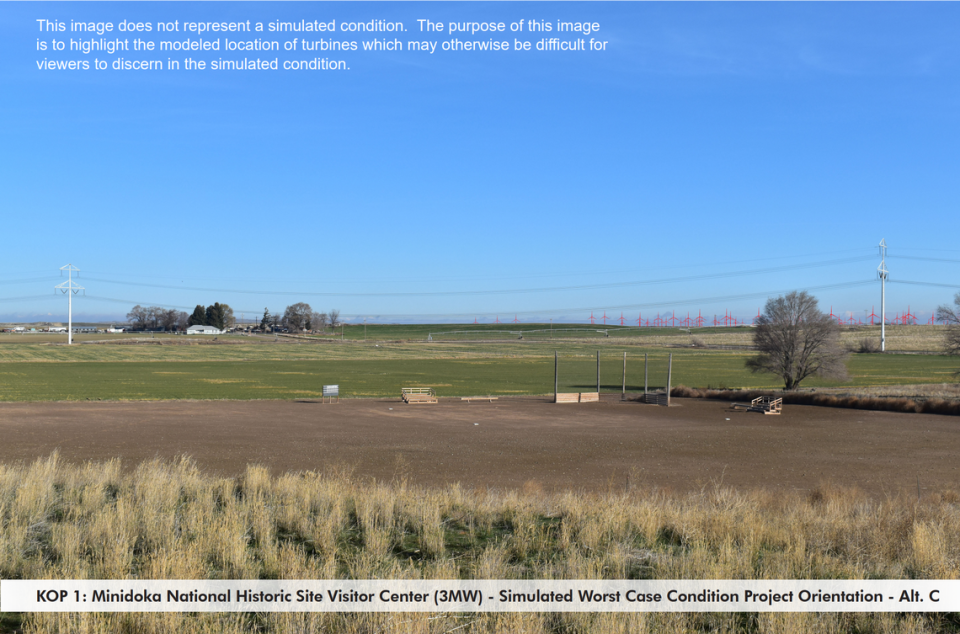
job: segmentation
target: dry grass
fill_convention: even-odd
[[[467,491],[459,487],[424,489],[407,485],[400,465],[396,482],[354,482],[347,472],[289,474],[274,478],[262,467],[252,466],[238,479],[215,478],[200,472],[188,458],[171,464],[152,460],[127,473],[118,461],[70,467],[55,455],[28,465],[0,465],[0,575],[4,578],[504,578],[773,578],[879,578],[960,579],[960,494],[946,490],[922,500],[871,499],[858,492],[824,486],[809,494],[782,496],[763,491],[743,493],[716,486],[682,497],[632,487],[597,496],[571,492],[547,496],[535,487],[523,492]],[[26,614],[17,626],[28,632],[454,632],[625,632],[756,631],[760,632],[957,631],[956,618],[942,615],[850,614],[489,614],[64,614]]]
[[[960,415],[960,401],[956,397],[912,396],[908,398],[903,395],[903,386],[888,390],[886,395],[877,394],[877,388],[864,388],[864,394],[850,388],[821,389],[814,392],[774,392],[767,390],[719,390],[690,388],[680,385],[671,390],[671,396],[691,398],[706,398],[731,401],[746,402],[758,397],[774,395],[782,398],[784,404],[808,405],[828,407],[909,413],[922,413],[948,415]],[[928,393],[945,393],[941,385],[939,390],[929,390]]]

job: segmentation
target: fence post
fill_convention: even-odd
[[[559,352],[555,351],[555,398],[554,402],[557,403],[558,385],[558,353]]]
[[[644,402],[646,402],[646,396],[648,392],[648,354],[644,352]]]
[[[599,399],[600,387],[600,352],[598,349],[597,354],[597,393]]]
[[[668,360],[667,390],[667,405],[669,408],[670,404],[671,380],[672,376],[672,353],[670,353]]]
[[[626,352],[624,352],[623,357],[623,362],[622,385],[622,393],[621,400],[625,400],[625,381],[626,359]]]

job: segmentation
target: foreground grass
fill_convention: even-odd
[[[301,473],[272,478],[264,468],[252,466],[238,479],[215,478],[200,472],[187,458],[174,464],[152,461],[125,473],[119,461],[70,467],[53,456],[28,466],[0,464],[0,578],[150,579],[449,578],[480,579],[871,578],[960,579],[960,494],[945,490],[920,502],[900,499],[874,500],[856,492],[823,487],[810,495],[778,496],[762,491],[746,493],[714,487],[686,496],[669,496],[649,490],[617,490],[605,494],[469,491],[453,486],[438,490],[408,486],[401,475],[392,483],[356,482],[345,473]],[[63,614],[3,615],[0,626],[30,632],[343,632],[403,631],[426,632],[660,632],[739,631],[762,632],[960,632],[960,615],[845,614],[508,614],[504,615],[358,614]]]

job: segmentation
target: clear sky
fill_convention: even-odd
[[[310,3],[4,3],[0,7],[0,321],[64,318],[67,300],[53,295],[60,266],[73,263],[87,292],[74,305],[77,320],[121,318],[135,303],[179,307],[225,302],[248,315],[302,301],[358,319],[397,321],[585,320],[589,314],[652,318],[659,312],[754,315],[768,297],[794,289],[811,289],[826,310],[858,316],[880,303],[877,244],[885,237],[889,250],[888,312],[910,311],[923,319],[960,289],[960,5],[953,3]],[[521,20],[598,22],[605,52],[232,52],[99,54],[101,59],[344,59],[349,71],[77,71],[37,69],[37,60],[88,60],[98,53],[37,51],[37,42],[82,36],[39,31],[37,19],[87,21],[398,21],[406,26],[404,34],[316,33],[229,35],[234,40],[336,39],[450,40],[451,34],[420,33],[418,20],[515,22]],[[561,35],[511,31],[495,37],[509,42]],[[227,34],[180,34],[146,39],[226,39]],[[463,40],[488,40],[489,35],[456,34]]]

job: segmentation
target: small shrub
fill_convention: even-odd
[[[860,338],[856,352],[861,353],[875,353],[879,352],[879,344],[875,338],[870,337]]]

